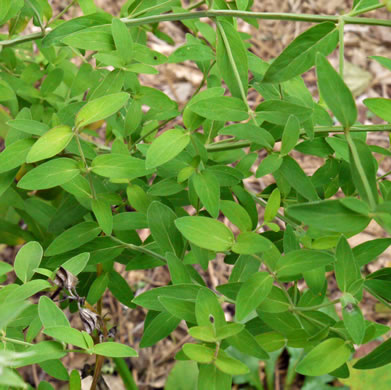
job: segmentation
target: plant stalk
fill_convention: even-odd
[[[231,10],[209,10],[207,11],[197,11],[182,13],[172,13],[150,16],[139,18],[121,18],[123,22],[131,26],[138,26],[148,24],[152,24],[167,21],[176,21],[202,18],[207,17],[211,18],[228,16],[242,18],[252,18],[264,20],[278,20],[304,22],[320,23],[325,22],[331,22],[337,24],[341,16],[327,15],[296,14],[290,13],[278,13],[258,12]],[[391,20],[359,17],[351,16],[343,16],[345,24],[369,25],[391,27]],[[14,38],[13,39],[0,41],[0,46],[7,47],[27,42],[32,40],[44,38],[52,29],[45,29],[44,31]]]

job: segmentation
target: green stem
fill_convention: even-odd
[[[338,23],[339,37],[339,73],[342,79],[344,78],[344,26],[345,22],[343,17],[340,17],[339,24]]]
[[[153,6],[150,7],[138,12],[134,14],[131,14],[132,18],[135,18],[141,15],[146,13],[163,6],[164,4],[172,2],[170,1],[172,0],[168,0],[162,3],[159,2],[157,5]]]
[[[250,108],[248,104],[247,98],[242,81],[239,74],[232,51],[230,45],[229,41],[221,24],[219,21],[216,21],[217,27],[220,32],[221,36],[223,40],[224,44],[228,57],[230,63],[233,70],[234,76],[239,87],[240,93],[243,101],[246,105],[248,110],[250,111]]]
[[[27,346],[33,346],[34,344],[26,342],[21,340],[10,338],[3,336],[5,337],[1,337],[1,341],[9,342],[12,343]]]
[[[194,4],[187,8],[188,11],[195,9],[199,7],[204,4],[205,4],[205,0],[203,0],[199,1],[200,2]]]
[[[197,11],[182,13],[173,13],[149,16],[135,19],[131,18],[121,18],[123,22],[131,26],[139,26],[147,24],[152,24],[167,21],[173,21],[195,19],[206,17],[210,18],[224,16],[243,18],[251,18],[265,20],[278,20],[304,22],[320,23],[325,22],[331,22],[337,24],[340,18],[339,16],[329,15],[312,15],[302,14],[280,13],[257,12],[230,10],[210,10],[206,11]],[[391,27],[391,20],[345,16],[343,17],[346,24],[369,25]],[[35,33],[7,40],[0,41],[0,46],[6,47],[15,45],[44,37],[52,30],[47,28],[44,32]]]
[[[310,311],[317,310],[321,308],[322,308],[339,303],[340,301],[340,299],[336,299],[323,304],[309,307],[299,307],[295,306],[294,309],[294,311]]]
[[[382,8],[386,5],[383,3],[379,3],[374,5],[373,5],[363,9],[356,11],[352,10],[348,15],[352,17],[363,14],[364,13],[381,8]]]
[[[126,390],[138,390],[138,388],[130,371],[126,363],[123,358],[113,358],[118,374],[120,375],[123,381]]]
[[[133,244],[127,243],[124,242],[113,236],[111,236],[111,239],[114,241],[119,243],[123,246],[131,250],[150,255],[151,256],[163,261],[166,262],[166,260],[163,256],[144,247],[137,246]]]
[[[89,181],[90,188],[93,199],[96,199],[96,193],[92,180],[91,172],[85,157],[80,141],[78,131],[78,129],[76,129],[75,132],[75,136],[79,152],[81,158],[85,167]]]
[[[296,313],[298,314],[298,315],[308,320],[309,321],[314,323],[322,327],[326,326],[325,325],[324,323],[306,315],[300,311]],[[338,334],[344,339],[345,339],[345,335],[338,329],[333,327],[329,327],[330,330]]]
[[[130,149],[131,150],[135,149],[137,145],[138,144],[144,140],[150,135],[157,130],[164,126],[172,120],[173,119],[169,119],[167,120],[166,120],[160,124],[159,124],[152,129],[136,140]]]
[[[376,201],[374,197],[369,183],[363,167],[355,144],[348,129],[346,129],[345,134],[346,139],[348,143],[352,156],[353,160],[355,164],[359,175],[363,184],[368,200],[370,206],[373,211],[376,206]]]
[[[41,29],[42,33],[45,33],[45,27],[42,20],[38,10],[36,8],[30,1],[31,0],[27,0],[28,5],[31,7],[37,19]]]
[[[69,9],[78,1],[76,0],[72,0],[63,10],[50,21],[49,25],[59,19],[65,14],[66,14]]]

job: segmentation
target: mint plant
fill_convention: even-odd
[[[391,233],[391,172],[377,176],[378,164],[374,152],[389,158],[391,149],[366,143],[369,131],[391,131],[391,99],[369,98],[363,103],[387,125],[360,125],[355,101],[344,81],[344,25],[355,24],[391,27],[391,21],[360,16],[387,4],[376,0],[355,0],[353,9],[346,15],[304,15],[252,12],[253,1],[204,0],[185,8],[181,1],[129,0],[122,7],[120,19],[99,9],[92,0],[70,1],[66,10],[55,16],[47,0],[3,0],[0,6],[0,25],[9,32],[0,36],[0,132],[5,148],[0,154],[0,218],[2,243],[12,246],[23,244],[12,263],[0,262],[1,285],[0,294],[0,385],[4,388],[27,387],[17,368],[38,364],[49,376],[68,382],[71,389],[80,389],[81,374],[60,362],[69,352],[97,356],[91,389],[97,389],[104,359],[112,357],[127,389],[138,389],[124,358],[137,358],[136,345],[116,342],[116,326],[103,302],[104,293],[112,294],[124,307],[147,309],[140,348],[150,347],[168,336],[184,320],[193,342],[185,343],[175,359],[194,361],[199,390],[230,390],[233,377],[254,374],[254,361],[276,362],[275,352],[287,346],[295,363],[289,374],[290,384],[295,373],[310,376],[329,374],[343,379],[349,376],[349,362],[356,347],[387,334],[389,327],[365,319],[359,306],[365,291],[391,308],[391,274],[387,268],[369,274],[364,268],[391,244],[390,237],[371,240],[352,248],[347,239],[363,231],[372,220]],[[246,35],[239,32],[237,19],[256,27],[262,18],[315,23],[297,38],[270,64],[252,53]],[[160,64],[194,61],[204,77],[184,108],[160,90],[140,83],[138,74],[158,74]],[[167,266],[172,282],[134,296],[135,290],[116,269],[118,263],[133,271]],[[148,33],[173,45],[174,41],[159,28],[164,21],[178,21],[187,27],[186,42],[168,57],[148,47]],[[219,254],[232,267],[229,282],[209,289],[202,272]],[[353,365],[357,369],[371,369],[391,363],[391,340],[387,340]],[[323,163],[311,177],[305,173],[291,151],[323,158]],[[258,194],[246,186],[245,178],[272,175],[274,182]],[[301,76],[315,66],[320,98],[313,98]],[[81,8],[82,16],[66,21],[61,17],[73,6]],[[339,48],[339,71],[335,70],[326,57]],[[331,299],[328,282],[334,275],[340,293]],[[228,318],[223,311],[224,303],[234,304],[235,318]],[[247,98],[250,89],[260,94],[262,102],[256,105]],[[372,58],[391,71],[391,59],[376,56]],[[258,163],[258,152],[262,150],[268,154]],[[30,22],[40,30],[28,34]],[[149,229],[146,240],[139,233],[141,229]],[[53,388],[46,381],[39,388]]]

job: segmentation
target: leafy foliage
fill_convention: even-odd
[[[48,0],[3,0],[0,6],[0,23],[9,32],[0,36],[0,134],[6,148],[0,153],[0,242],[11,246],[22,245],[12,265],[0,261],[0,341],[0,386],[27,387],[15,369],[38,363],[51,376],[69,382],[71,390],[81,388],[79,372],[73,370],[70,375],[59,360],[71,352],[97,356],[92,389],[96,389],[103,357],[112,358],[127,388],[137,388],[123,358],[137,358],[137,351],[132,346],[115,341],[115,325],[103,306],[103,296],[109,292],[124,306],[148,310],[140,348],[150,347],[171,334],[183,319],[194,342],[184,344],[176,359],[180,361],[169,376],[166,389],[226,390],[243,379],[262,389],[257,370],[259,360],[265,360],[268,385],[281,349],[287,347],[293,363],[288,370],[287,383],[292,383],[295,374],[349,376],[348,362],[356,345],[364,344],[389,332],[389,327],[365,320],[359,306],[365,290],[389,307],[391,303],[391,273],[386,269],[365,275],[362,267],[374,260],[391,244],[388,238],[372,240],[352,248],[347,240],[362,231],[373,220],[391,234],[391,185],[387,174],[379,177],[374,152],[389,156],[390,150],[366,143],[368,131],[391,131],[390,124],[366,126],[357,123],[357,108],[351,91],[326,57],[340,45],[340,71],[343,67],[343,25],[351,22],[391,26],[389,21],[355,17],[382,5],[376,1],[358,0],[348,16],[332,16],[280,14],[281,19],[317,22],[299,36],[270,64],[250,53],[248,36],[237,30],[236,16],[257,27],[256,16],[251,10],[253,1],[205,1],[209,13],[183,8],[180,1],[128,0],[122,8],[120,19],[103,12],[90,0],[78,1],[84,15],[67,21],[53,15]],[[139,74],[159,74],[159,64],[193,61],[203,75],[202,82],[184,107],[161,91],[141,84]],[[134,295],[136,289],[119,273],[116,264],[124,264],[128,271],[168,266],[172,283]],[[180,21],[191,34],[168,58],[147,46],[147,31],[171,44],[175,43],[160,28],[160,21]],[[217,255],[233,266],[228,283],[209,289],[197,265],[205,270]],[[355,363],[355,369],[372,369],[391,363],[391,349],[389,340]],[[391,123],[389,98],[371,98],[363,102],[373,114]],[[322,165],[310,177],[292,155],[292,150],[322,158]],[[253,173],[258,178],[271,175],[273,183],[256,195],[244,183]],[[315,66],[320,98],[316,100],[305,86],[301,75]],[[340,293],[333,301],[328,296],[326,273],[334,273]],[[83,328],[71,327],[67,310],[80,317]],[[236,314],[228,319],[223,310],[224,301],[234,305]],[[42,31],[29,36],[23,32],[30,21]],[[262,98],[258,106],[246,98],[250,89]],[[391,59],[374,56],[374,60],[391,70]],[[212,18],[211,25],[196,20],[206,15]],[[342,304],[342,314],[339,318],[333,305]],[[14,283],[6,283],[12,270],[16,276]],[[304,280],[306,288],[297,289],[297,281]],[[139,229],[148,229],[148,237],[139,234]],[[45,381],[38,388],[52,388]],[[258,162],[260,150],[267,156]]]

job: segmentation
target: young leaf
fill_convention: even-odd
[[[113,227],[113,219],[111,207],[110,203],[103,199],[91,199],[91,205],[92,209],[100,227],[107,236],[111,235]]]
[[[125,104],[129,98],[129,94],[122,92],[112,94],[100,97],[90,101],[85,105],[81,109],[76,116],[76,126],[79,128],[84,127],[90,124],[106,118],[114,114],[120,110]]]
[[[324,341],[309,352],[298,364],[295,371],[303,375],[312,376],[320,376],[332,372],[346,362],[349,358],[351,354],[351,351],[344,340],[339,338],[331,338]]]
[[[338,41],[338,31],[334,23],[324,22],[310,28],[296,38],[272,63],[267,70],[262,81],[268,83],[280,83],[291,79],[309,70],[315,63],[316,54],[319,52],[327,56],[336,48]]]
[[[190,136],[182,131],[178,129],[174,129],[165,132],[157,138],[154,141],[150,147],[147,152],[146,158],[146,162],[145,162],[147,169],[155,168],[171,160],[175,157],[189,144],[190,140]]]
[[[219,214],[220,187],[215,175],[211,171],[207,170],[204,170],[200,172],[195,174],[192,178],[195,190],[202,203],[205,208],[213,218],[217,218]]]
[[[0,173],[6,172],[18,167],[22,165],[26,161],[26,157],[28,154],[34,142],[30,137],[25,139],[21,139],[13,143],[5,148],[0,154]]]
[[[218,252],[228,251],[234,243],[234,237],[231,230],[221,222],[207,217],[193,216],[195,217],[183,217],[176,220],[175,225],[185,238],[199,247]]]
[[[255,176],[258,178],[274,172],[278,170],[280,167],[283,161],[279,154],[276,154],[272,153],[274,154],[269,154],[266,158],[262,160],[256,172]]]
[[[244,254],[249,254],[249,255],[267,251],[270,249],[272,245],[270,241],[261,235],[253,232],[244,232],[237,235],[236,241],[232,247],[232,249],[235,253]]]
[[[216,62],[222,77],[228,86],[232,96],[242,99],[247,96],[248,80],[248,65],[247,52],[240,34],[236,31],[232,24],[222,20],[217,21],[217,33]]]
[[[18,183],[18,187],[27,190],[40,190],[55,187],[67,183],[80,173],[78,162],[74,160],[66,158],[59,158],[48,161],[42,164],[28,172]]]
[[[238,360],[230,357],[224,351],[220,349],[217,358],[215,362],[216,367],[222,371],[223,372],[230,375],[244,375],[249,373],[249,369],[245,364]]]
[[[232,386],[232,375],[225,373],[218,369],[215,365],[211,364],[201,364],[199,373],[198,382],[198,390],[208,389],[209,390],[231,390]]]
[[[341,236],[336,249],[335,275],[339,289],[343,292],[350,292],[349,288],[351,287],[353,283],[362,278],[359,268],[353,255],[352,249],[350,247],[345,237]]]
[[[237,321],[241,321],[245,319],[260,303],[266,299],[272,288],[273,280],[271,276],[266,272],[257,272],[248,279],[242,285],[239,290],[236,301],[236,314],[235,314]]]
[[[351,92],[339,75],[325,57],[325,56],[318,52],[316,59],[316,66],[320,93],[327,105],[344,128],[350,128],[355,122],[357,118],[357,110],[354,99]]]
[[[70,327],[70,324],[66,316],[63,311],[59,308],[57,306],[51,299],[45,296],[42,296],[39,301],[38,307],[38,311],[39,317],[44,328],[58,327],[59,326],[66,327]]]
[[[137,357],[138,355],[136,351],[132,348],[126,345],[114,342],[106,342],[100,343],[95,345],[93,349],[93,353],[104,356],[111,357]]]
[[[45,256],[52,256],[66,252],[75,249],[92,240],[100,234],[101,228],[94,222],[82,222],[70,228],[56,237],[45,251]]]
[[[45,328],[44,333],[49,336],[66,343],[71,344],[80,348],[84,349],[88,349],[89,347],[83,335],[80,331],[69,326],[53,326],[48,328]]]
[[[35,241],[31,241],[24,245],[18,252],[15,258],[14,265],[14,270],[17,277],[24,283],[30,280],[34,274],[34,270],[39,267],[43,254],[43,249],[39,243]]]
[[[72,275],[76,276],[83,271],[87,264],[90,257],[90,253],[88,253],[84,252],[77,255],[66,261],[62,266],[65,270],[69,271]]]
[[[73,137],[73,133],[71,128],[67,126],[60,125],[51,129],[41,137],[38,140],[32,147],[28,154],[26,158],[26,163],[31,163],[50,158],[56,155],[62,151],[69,143]]]
[[[281,154],[284,155],[288,154],[296,145],[300,135],[300,124],[298,120],[295,116],[291,115],[286,123],[282,137]]]
[[[109,280],[108,275],[109,274],[105,273],[99,276],[94,280],[89,289],[88,293],[87,298],[86,298],[89,304],[93,305],[98,302],[99,299],[101,298],[105,291],[108,286]]]

